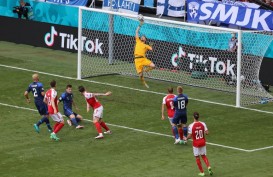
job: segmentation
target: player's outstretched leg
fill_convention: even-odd
[[[112,134],[111,130],[109,128],[105,123],[105,122],[101,120],[100,124],[102,128],[103,126],[103,128],[107,131],[103,133],[105,134]]]
[[[155,64],[152,62],[147,66],[146,67],[144,70],[144,73],[145,71],[148,75],[148,71],[149,72],[155,68]]]
[[[145,82],[143,74],[142,76],[141,74],[140,79],[143,85],[147,88],[149,88],[148,84]]]

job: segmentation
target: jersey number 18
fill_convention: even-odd
[[[184,109],[186,105],[185,102],[185,100],[180,100],[182,101],[178,101],[178,109]]]

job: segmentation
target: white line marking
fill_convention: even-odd
[[[230,149],[246,152],[253,152],[268,149],[273,148],[273,146],[265,147],[256,149],[248,150],[240,148],[239,148],[228,146],[218,144],[207,142],[207,144],[214,146]],[[155,132],[147,131],[139,129],[132,128],[124,126],[112,124],[110,123],[106,123],[109,125],[115,127],[131,130],[145,133],[149,134],[162,136],[166,137],[170,137],[173,138],[173,136],[165,134]],[[3,103],[0,102],[0,105],[4,106],[9,107],[20,109],[31,111],[37,112],[37,110],[29,108],[23,107],[12,105],[7,104]],[[87,121],[92,122],[91,120],[85,119],[83,120]]]
[[[85,79],[79,80],[76,78],[65,76],[58,75],[56,74],[48,73],[40,71],[33,70],[22,68],[6,65],[4,65],[0,64],[0,67],[4,67],[9,68],[26,71],[30,72],[34,72],[46,75],[48,75],[63,78],[73,80],[88,82],[93,83],[104,85],[121,88],[138,91],[140,92],[151,93],[161,95],[166,95],[166,93],[163,93],[146,90],[139,89],[123,86],[107,83],[100,82],[96,81],[88,80]],[[213,104],[230,107],[237,108],[236,106],[228,104],[221,103],[204,100],[192,98],[190,96],[189,99],[196,101],[212,104]],[[256,109],[248,108],[244,107],[240,107],[239,109],[243,109],[252,111],[264,113],[269,114],[273,114],[273,112],[260,110]]]
[[[273,148],[273,146],[270,146],[266,147],[260,148],[249,150],[249,152],[254,152],[264,150]]]

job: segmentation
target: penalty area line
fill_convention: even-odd
[[[173,136],[165,134],[154,132],[138,129],[115,124],[107,123],[109,125],[115,127],[124,129],[131,130],[144,133],[155,135],[167,137],[173,138]],[[273,148],[273,146],[270,146],[256,149],[248,150],[240,148],[229,146],[227,146],[219,144],[207,142],[206,144],[210,145],[224,148],[229,149],[241,151],[246,152],[252,152],[259,151],[267,149]],[[37,110],[29,108],[13,105],[2,103],[0,101],[0,105],[13,108],[25,110],[30,111],[37,112]],[[93,121],[86,119],[82,119],[89,122],[91,122]]]
[[[33,72],[51,76],[68,79],[70,80],[74,80],[86,82],[93,83],[97,84],[110,86],[120,88],[137,91],[146,93],[150,93],[160,95],[166,95],[166,93],[162,93],[153,91],[138,89],[124,86],[107,83],[95,81],[83,79],[80,80],[76,78],[65,76],[39,71],[23,68],[16,67],[7,65],[0,64],[0,67],[10,68],[13,69],[25,71],[29,72]],[[269,114],[273,114],[273,112],[260,110],[256,109],[249,108],[243,107],[237,107],[233,105],[221,103],[204,100],[193,98],[189,97],[189,99],[205,103],[213,104],[218,105],[235,108],[247,110],[257,112]]]

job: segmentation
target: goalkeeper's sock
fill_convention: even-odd
[[[199,157],[196,157],[196,162],[199,169],[201,173],[204,173],[201,162]]]
[[[94,123],[94,124],[96,128],[98,133],[101,134],[102,134],[102,131],[101,126],[99,122],[98,122]]]
[[[173,131],[175,136],[175,139],[179,139],[178,131],[177,126],[172,126]]]
[[[153,67],[148,66],[147,69],[146,67],[144,71],[147,72],[148,72],[154,69]]]
[[[207,157],[205,156],[207,155],[203,155],[201,156],[207,167],[208,169],[210,166],[210,165]]]
[[[140,79],[142,83],[145,82],[144,77],[145,76],[140,76]]]
[[[184,136],[187,137],[188,129],[187,127],[183,127]]]
[[[109,130],[108,126],[105,124],[106,123],[102,121],[100,124],[102,128],[103,127],[107,132]]]

